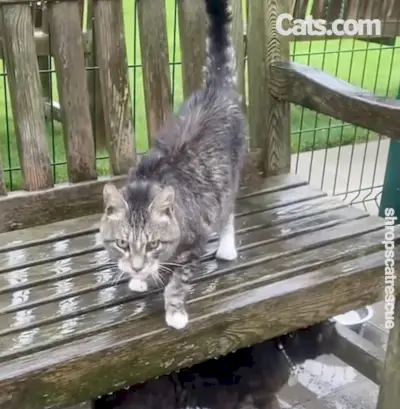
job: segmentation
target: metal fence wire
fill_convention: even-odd
[[[340,197],[348,203],[361,205],[373,214],[377,212],[383,181],[389,143],[386,137],[292,105],[292,170],[307,179],[311,184],[321,188],[328,193]],[[373,41],[350,38],[317,38],[310,41],[295,39],[291,44],[291,57],[293,61],[321,69],[353,84],[371,91],[380,96],[398,97],[400,73],[400,46],[395,36]],[[148,148],[147,125],[144,96],[143,78],[137,10],[137,2],[133,0],[123,0],[123,12],[129,69],[133,121],[137,151],[144,151]],[[68,180],[65,149],[61,124],[62,119],[58,98],[56,75],[53,58],[48,55],[39,55],[38,59],[44,97],[47,139],[50,150],[54,181],[58,183]],[[17,190],[21,188],[21,173],[5,63],[0,60],[0,154],[7,190]],[[107,151],[104,147],[104,139],[101,113],[97,112],[99,108],[98,71],[93,50],[98,46],[95,41],[96,36],[92,34],[90,48],[85,58],[88,82],[92,102],[91,106],[96,147],[96,167],[99,175],[107,175],[110,171]],[[181,58],[178,28],[178,0],[165,0],[170,67],[172,102],[175,109],[183,100]],[[48,34],[46,8],[39,3],[32,5],[32,14],[35,22],[36,38],[46,34],[47,50],[52,48],[52,37]],[[82,28],[86,33],[94,30],[91,2],[84,2],[82,6]],[[296,7],[302,7],[306,14],[312,13],[313,4],[304,2],[295,2]],[[382,15],[388,15],[392,2],[381,1]],[[347,4],[344,0],[337,9],[339,17],[343,14],[343,6]],[[246,25],[247,17],[245,0],[243,3],[243,19]],[[326,11],[331,2],[325,0]]]

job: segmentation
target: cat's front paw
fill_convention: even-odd
[[[144,292],[148,290],[148,285],[145,281],[137,279],[131,279],[128,285],[130,290],[136,292]]]
[[[172,311],[168,311],[167,309],[166,313],[165,318],[167,325],[173,328],[178,330],[182,329],[188,325],[189,319],[187,312],[184,310],[176,311],[178,310]]]
[[[226,242],[222,241],[216,253],[216,258],[227,261],[232,261],[236,259],[237,259],[237,251],[234,243]]]

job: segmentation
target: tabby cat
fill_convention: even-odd
[[[191,95],[176,115],[169,119],[155,137],[154,146],[130,174],[127,184],[119,191],[114,185],[106,184],[103,193],[105,211],[101,221],[100,232],[102,240],[112,259],[118,262],[118,266],[121,271],[130,275],[129,288],[134,291],[142,292],[147,290],[149,281],[162,281],[167,272],[173,273],[164,291],[166,324],[176,329],[183,329],[187,324],[189,319],[186,308],[186,300],[189,289],[189,279],[194,274],[198,258],[204,253],[205,245],[212,234],[219,234],[219,246],[215,257],[224,260],[234,260],[237,256],[234,227],[234,205],[242,171],[247,155],[247,123],[241,108],[241,97],[236,90],[236,72],[235,55],[230,36],[231,17],[229,7],[229,0],[205,0],[208,22],[208,37],[206,45],[206,60],[202,87]]]

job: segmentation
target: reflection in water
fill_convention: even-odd
[[[39,330],[38,328],[34,328],[29,330],[24,331],[17,336],[19,337],[13,338],[14,342],[11,347],[11,351],[17,350],[21,348],[27,346],[32,343],[35,336],[38,332]]]
[[[72,263],[72,259],[70,258],[65,258],[67,259],[63,259],[55,261],[51,269],[51,271],[55,273],[56,275],[60,275],[65,274],[71,271],[72,271],[71,265]]]
[[[14,316],[14,321],[12,324],[12,328],[23,326],[27,324],[28,324],[35,319],[32,309],[27,309],[29,310],[25,310],[17,311]]]
[[[73,313],[77,311],[79,302],[79,297],[75,296],[64,300],[61,300],[58,305],[59,305],[58,312],[57,310],[57,315],[68,315]],[[60,326],[58,328],[57,332],[62,335],[68,334],[73,332],[78,324],[79,318],[77,317],[72,317],[72,318],[62,321]]]
[[[67,252],[70,241],[70,239],[67,239],[63,240],[54,242],[52,246],[53,250],[54,253],[59,254],[61,253],[62,254],[66,252]]]
[[[7,262],[6,260],[7,267],[13,267],[17,265],[19,265],[25,262],[27,257],[27,253],[25,249],[18,249],[11,251],[7,252]]]
[[[55,287],[56,295],[60,295],[66,293],[71,292],[74,285],[73,280],[71,277],[70,279],[66,279],[58,281],[55,282]]]

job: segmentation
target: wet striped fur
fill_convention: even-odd
[[[216,257],[223,260],[232,260],[237,257],[234,228],[234,204],[240,181],[241,172],[247,155],[247,123],[241,108],[241,98],[236,89],[235,57],[230,36],[230,14],[227,0],[205,0],[208,22],[207,56],[204,69],[204,80],[202,86],[187,99],[177,114],[168,119],[156,136],[154,146],[130,174],[127,185],[119,192],[113,185],[106,185],[103,192],[105,210],[101,223],[100,231],[103,242],[121,271],[131,276],[130,287],[132,291],[146,291],[151,280],[160,283],[169,280],[164,294],[167,325],[180,330],[186,326],[189,318],[186,309],[186,298],[190,288],[189,281],[196,272],[198,259],[203,253],[207,242],[212,234],[218,234],[220,239]]]

